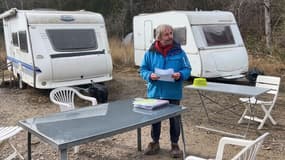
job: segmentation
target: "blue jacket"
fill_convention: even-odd
[[[166,99],[177,100],[182,100],[182,95],[183,81],[189,78],[191,72],[191,68],[190,63],[185,53],[181,48],[180,45],[174,42],[173,48],[169,51],[166,57],[165,57],[154,48],[154,43],[150,48],[145,54],[143,60],[141,64],[140,73],[141,77],[147,82],[147,97],[150,98]],[[181,78],[173,82],[169,82],[156,80],[154,81],[150,79],[151,73],[154,73],[155,68],[166,69],[173,68],[175,72],[180,72]]]

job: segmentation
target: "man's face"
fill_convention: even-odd
[[[167,28],[163,31],[165,32],[162,32],[161,36],[159,42],[160,40],[161,45],[164,46],[169,45],[173,43],[173,30],[172,32],[171,28]]]

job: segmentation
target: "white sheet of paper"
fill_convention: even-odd
[[[174,70],[172,68],[168,69],[163,69],[155,68],[155,74],[157,74],[160,78],[157,80],[163,81],[174,82],[174,79],[172,77],[173,72],[174,74]]]

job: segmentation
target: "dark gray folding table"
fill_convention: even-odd
[[[189,85],[185,86],[186,89],[190,89],[197,90],[198,93],[204,110],[208,119],[209,120],[210,120],[207,109],[204,102],[203,97],[206,98],[215,103],[218,104],[218,102],[216,102],[201,91],[208,91],[220,93],[225,93],[229,94],[238,95],[245,97],[248,97],[250,100],[250,97],[256,97],[268,91],[269,91],[269,89],[252,86],[239,85],[231,84],[219,83],[211,82],[207,82],[207,86],[199,86]],[[249,120],[248,123],[245,133],[243,135],[235,134],[228,132],[215,129],[201,126],[196,126],[199,128],[208,130],[221,133],[223,134],[227,134],[233,136],[235,136],[245,138],[249,128],[250,122]],[[232,107],[227,107],[229,108],[233,107],[231,106]]]
[[[121,100],[89,107],[86,107],[65,112],[61,112],[41,117],[37,117],[24,120],[18,122],[19,126],[28,131],[27,146],[28,144],[28,160],[31,160],[31,135],[35,135],[40,139],[46,142],[59,150],[59,158],[63,160],[68,160],[67,149],[70,147],[96,140],[132,130],[137,129],[137,146],[139,151],[141,151],[141,127],[149,125],[166,119],[180,115],[187,109],[181,106],[170,104],[161,108],[152,111],[135,108],[133,106],[133,99],[129,99],[127,100]],[[181,129],[183,144],[183,152],[185,157],[185,142],[182,121],[181,124]]]

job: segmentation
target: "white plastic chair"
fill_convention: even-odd
[[[278,95],[280,83],[280,77],[269,76],[259,75],[257,78],[255,87],[260,87],[270,89],[266,94],[270,94],[273,96],[267,96],[269,97],[273,97],[273,99],[269,101],[258,99],[254,98],[256,97],[246,98],[240,98],[240,101],[246,103],[245,109],[238,123],[242,123],[243,121],[243,119],[247,119],[255,121],[260,123],[260,126],[259,124],[258,129],[262,129],[263,126],[268,118],[269,118],[272,124],[274,125],[278,124],[276,122],[270,114],[276,102]],[[254,116],[252,115],[250,115],[250,109],[251,105],[260,105],[262,109],[264,112],[264,116],[262,119]],[[249,115],[246,114],[249,113]]]
[[[225,146],[229,144],[232,145],[242,146],[245,147],[230,160],[254,160],[256,159],[256,155],[258,151],[266,136],[270,134],[267,132],[262,135],[255,140],[248,140],[236,138],[223,137],[219,142],[218,149],[216,155],[216,157],[212,159],[215,160],[222,160],[223,158],[223,154]],[[206,159],[199,157],[193,156],[189,156],[185,159],[188,160],[206,160]]]
[[[96,98],[91,97],[82,95],[80,92],[73,88],[69,87],[61,87],[53,89],[50,93],[50,100],[54,103],[60,106],[60,110],[61,112],[70,110],[75,109],[74,100],[75,95],[76,95],[80,98],[91,102],[93,106],[94,105],[98,104]],[[79,152],[79,146],[75,146],[74,148],[74,152],[77,153]]]
[[[11,160],[13,159],[18,155],[20,159],[24,160],[24,158],[17,150],[13,144],[9,141],[11,137],[15,135],[21,131],[22,129],[21,127],[15,126],[10,126],[8,127],[0,127],[0,143],[2,143],[2,142],[7,140],[9,144],[14,151],[12,154],[11,154],[6,158],[3,160]]]
[[[50,93],[50,100],[54,103],[60,106],[60,111],[66,111],[71,110],[75,108],[74,102],[74,98],[76,94],[79,98],[80,98],[91,102],[93,106],[97,104],[97,102],[96,98],[91,97],[82,95],[80,92],[73,88],[69,87],[60,87],[53,89]]]

